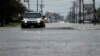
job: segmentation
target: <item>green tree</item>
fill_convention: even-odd
[[[100,6],[96,11],[97,19],[98,23],[100,23]]]
[[[96,13],[99,18],[100,18],[100,8],[98,8]]]
[[[53,13],[54,19],[56,22],[63,19],[61,18],[62,16],[58,13]]]
[[[20,14],[21,16],[25,11],[26,9],[24,5],[20,3],[20,0],[0,0],[0,20],[1,26],[4,26],[4,24],[8,24],[14,20],[12,19]]]

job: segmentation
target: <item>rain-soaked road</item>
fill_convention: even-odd
[[[77,23],[77,25],[70,24],[68,23],[66,24],[49,24],[45,25],[48,27],[44,28],[36,29],[32,28],[26,29],[21,29],[20,26],[16,27],[8,27],[0,28],[0,56],[100,56],[100,32],[99,28],[94,26],[90,24],[86,25],[80,25],[80,27]]]

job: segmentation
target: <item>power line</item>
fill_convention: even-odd
[[[47,2],[61,2],[63,0],[55,0],[53,1],[44,1]],[[36,0],[34,1],[32,0],[32,2],[36,2]]]
[[[47,6],[66,6],[62,4],[61,5],[59,4],[60,5],[54,4],[44,4]],[[38,5],[36,4],[30,3],[32,4],[30,5]],[[40,5],[42,4],[37,4]]]

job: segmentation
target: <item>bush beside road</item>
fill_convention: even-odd
[[[9,23],[9,24],[2,26],[5,27],[15,27],[21,24],[22,23]]]

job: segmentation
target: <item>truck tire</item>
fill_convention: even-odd
[[[41,28],[44,28],[45,27],[45,23],[43,22],[41,22],[40,25]]]

